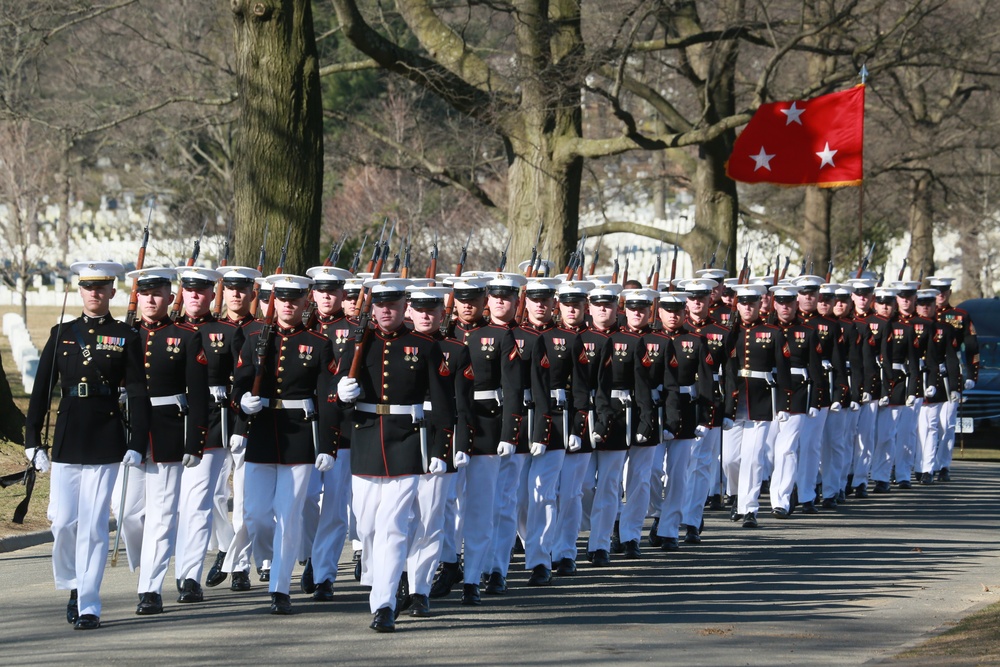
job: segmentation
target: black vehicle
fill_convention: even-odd
[[[958,421],[956,430],[961,433],[983,435],[985,430],[994,431],[1000,426],[1000,298],[995,297],[988,299],[968,299],[957,306],[968,312],[975,327],[979,344],[980,362],[978,381],[974,389],[963,392],[963,399],[958,412]]]

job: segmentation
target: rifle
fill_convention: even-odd
[[[679,249],[675,239],[672,261],[671,262],[670,282],[669,286],[671,291],[675,290],[674,289],[674,281],[676,277],[677,262]],[[715,256],[713,253],[712,261],[714,262]]]
[[[268,353],[273,345],[275,334],[274,328],[275,310],[275,297],[276,289],[270,290],[264,323],[256,345],[257,364],[251,394],[255,396],[259,396],[266,365]],[[276,275],[283,273],[292,226],[290,223],[275,272]]]
[[[790,255],[786,255],[784,265],[780,275],[779,280],[783,280],[786,276],[788,268],[790,264]]]
[[[780,265],[780,253],[776,258],[775,264],[774,279],[774,284],[777,285],[781,277],[779,269]]]
[[[802,257],[802,262],[800,268],[799,275],[806,275],[807,262],[807,258],[805,254]]]
[[[588,275],[594,275],[596,272],[596,267],[598,263],[600,254],[600,249],[602,238],[602,236],[598,238],[598,242],[595,248],[593,259],[590,265]]]
[[[828,262],[827,271],[825,277],[825,282],[830,283],[832,278],[832,274],[834,269],[834,263],[832,257]]]
[[[354,354],[348,375],[351,379],[356,379],[361,368],[364,354],[364,349],[371,335],[372,329],[369,325],[371,320],[372,300],[370,290],[362,289],[361,296],[363,300],[359,310],[359,326],[357,330],[354,350]],[[388,252],[388,242],[379,251],[381,242],[376,244],[375,259],[371,278],[376,281],[380,278],[385,259]]]
[[[200,253],[200,243],[205,231],[207,227],[207,218],[198,238],[195,242],[192,253],[186,263],[187,267],[193,266],[197,260]],[[183,290],[179,286],[170,314],[170,319],[176,321],[180,315],[183,302]]]
[[[728,276],[728,257],[731,246],[727,244],[727,248],[726,251],[724,255],[723,265],[722,269],[726,271]]]
[[[406,240],[403,249],[403,255],[402,270],[400,274],[400,278],[408,278],[410,269],[411,259],[410,228],[408,227]]]
[[[498,264],[497,272],[503,272],[505,268],[507,261],[507,255],[511,239],[511,235],[508,235],[508,239],[502,252]]]
[[[366,273],[372,273],[382,250],[382,243],[384,239],[385,229],[388,220],[387,216],[384,221],[379,240],[374,246],[373,253],[367,266]],[[356,302],[356,311],[360,312],[363,306],[365,297],[365,290],[363,287],[358,296]],[[386,244],[386,253],[388,248],[388,244]],[[381,275],[381,266],[379,272]]]
[[[222,280],[221,277],[216,286],[216,291],[215,300],[212,309],[212,315],[216,318],[220,317],[222,308],[223,292]],[[231,229],[231,225],[227,232],[227,236],[223,246],[223,250],[219,267],[221,268],[227,266],[230,252],[230,241],[229,237]]]
[[[264,267],[266,260],[266,247],[269,230],[269,219],[265,224],[263,239],[259,249],[259,255],[257,267],[258,272],[263,276]],[[259,291],[255,290],[254,295],[251,301],[249,312],[256,317],[258,308]]]
[[[738,276],[738,284],[744,284],[748,282],[750,273],[749,254],[749,248],[745,253],[743,260],[743,264]]]
[[[860,264],[856,274],[856,278],[860,279],[864,272],[868,268],[875,246],[875,242],[872,242],[869,248],[868,252],[863,259]]]
[[[897,281],[903,281],[905,271],[907,267],[907,262],[908,262],[907,258],[904,258],[902,265],[898,274]]]
[[[130,294],[128,308],[125,320],[130,327],[134,326],[137,314],[138,298],[138,277],[133,282]],[[145,255],[149,239],[149,227],[155,202],[155,197],[151,204],[145,228],[144,228],[142,240],[136,263],[136,269],[139,270],[143,268]]]
[[[443,335],[446,335],[451,319],[454,308],[454,296],[451,291],[447,296],[440,330]],[[464,270],[464,265],[467,259],[467,248],[471,241],[473,231],[470,230],[466,243],[462,248],[459,260],[456,266],[455,277],[460,277]]]
[[[651,280],[649,284],[653,290],[659,290],[659,277],[661,266],[662,240],[657,255],[654,270]],[[672,270],[670,288],[672,291],[673,272],[676,267],[676,254]]]
[[[879,274],[878,278],[877,287],[881,287],[883,285],[885,276],[886,265],[884,264],[880,273]]]
[[[531,251],[531,257],[528,265],[525,271],[525,277],[529,278],[534,277],[536,268],[535,267],[538,258],[538,245],[541,239],[542,229],[542,222],[540,220],[534,244]],[[515,312],[514,321],[519,323],[524,320],[526,303],[525,298],[525,288],[522,286],[519,291],[518,302]]]
[[[611,283],[618,283],[618,280],[620,268],[619,264],[620,252],[620,246],[616,248],[616,255],[613,264],[613,269]]]
[[[435,231],[435,234],[430,257],[430,261],[426,276],[427,278],[431,279],[432,283],[434,286],[437,273],[437,263],[439,250],[438,247],[437,234]]]
[[[362,243],[356,251],[352,259],[352,262],[350,266],[350,271],[352,274],[356,273],[359,267],[361,254],[362,253],[367,242],[368,234],[367,232],[363,238]]]
[[[718,250],[721,246],[721,239],[717,242],[717,246],[712,255],[708,263],[706,268],[713,269],[715,264]]]

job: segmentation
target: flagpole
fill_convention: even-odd
[[[864,195],[864,182],[863,177],[859,185],[858,220],[858,239],[859,267],[864,259],[863,223]],[[859,74],[861,80],[861,84],[865,85],[869,74],[866,65],[862,64]]]

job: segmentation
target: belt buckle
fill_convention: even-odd
[[[77,386],[77,396],[83,398],[89,397],[89,387],[88,383],[84,382],[80,382]]]
[[[375,414],[380,416],[391,415],[391,406],[387,404],[375,404]]]

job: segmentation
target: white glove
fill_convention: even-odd
[[[462,451],[458,451],[454,453],[453,462],[456,469],[461,469],[468,465],[470,461],[470,457],[466,452]]]
[[[50,467],[50,461],[48,456],[44,449],[30,447],[25,449],[25,454],[28,460],[38,472],[45,473],[49,471]]]
[[[849,409],[854,412],[856,412],[860,410],[860,404],[854,401],[851,401],[849,405]]]
[[[530,447],[530,452],[532,456],[539,456],[544,454],[547,450],[547,446],[541,443],[533,442]]]
[[[604,441],[604,439],[599,433],[593,432],[591,435],[591,439],[593,443],[600,443]]]
[[[811,418],[817,417],[819,414],[819,409],[812,407],[811,406],[808,410],[808,416]]]
[[[861,404],[865,404],[869,403],[872,399],[872,398],[871,394],[867,392],[863,392],[861,399]]]
[[[192,468],[197,466],[201,463],[201,458],[197,456],[190,454],[184,454],[182,458],[182,463],[183,467],[188,468]]]
[[[228,396],[227,391],[225,387],[220,385],[211,385],[209,387],[211,396],[215,399],[216,402],[221,403],[228,401]]]
[[[575,435],[570,435],[568,439],[567,447],[568,451],[573,452],[579,451],[582,447],[582,442],[580,437]]]
[[[254,395],[247,391],[241,398],[240,405],[244,413],[248,415],[256,414],[262,410],[263,406],[260,397]]]
[[[637,433],[635,439],[637,444],[643,444],[647,442],[649,438],[641,433]]]
[[[128,396],[126,387],[119,387],[119,396],[118,400],[120,405],[125,405],[127,402]]]
[[[728,418],[723,418],[722,423],[722,430],[729,430],[733,428],[735,424],[733,420]]]
[[[355,378],[343,377],[338,381],[337,390],[337,394],[339,399],[344,402],[351,403],[355,402],[362,392]]]
[[[974,380],[970,379],[966,379],[964,383],[964,389],[967,390],[971,390],[975,388],[976,383]]]
[[[124,465],[138,468],[142,465],[142,455],[138,452],[134,450],[127,450],[123,458],[122,462]]]
[[[888,406],[889,404],[889,397],[885,396],[884,396],[879,399],[878,404],[881,407]]]
[[[916,401],[916,397],[912,395],[910,395],[906,397],[906,406],[911,407],[915,405]]]
[[[674,439],[675,437],[673,433],[667,429],[663,429],[662,434],[662,441],[669,441]]]
[[[789,418],[788,412],[784,411],[779,411],[776,416],[776,420],[779,422],[786,422]]]
[[[830,411],[834,412],[838,412],[842,409],[842,405],[839,401],[835,401],[829,407]]]
[[[247,437],[235,434],[230,437],[229,445],[231,453],[235,456],[241,453],[245,450],[247,443]]]
[[[709,431],[709,427],[704,425],[700,424],[695,427],[694,430],[697,438],[704,437]]]
[[[949,400],[954,403],[959,402],[961,397],[961,395],[956,391],[952,391],[949,396]]]
[[[936,387],[932,385],[925,388],[924,393],[924,398],[933,398],[936,394]]]
[[[447,464],[441,459],[437,457],[431,457],[428,467],[428,472],[433,475],[441,475],[447,472]]]
[[[499,441],[497,449],[497,454],[502,457],[506,457],[512,455],[516,449],[514,444],[503,441]]]
[[[334,459],[332,455],[324,453],[320,453],[316,458],[314,466],[319,472],[325,472],[331,470],[334,465]]]

